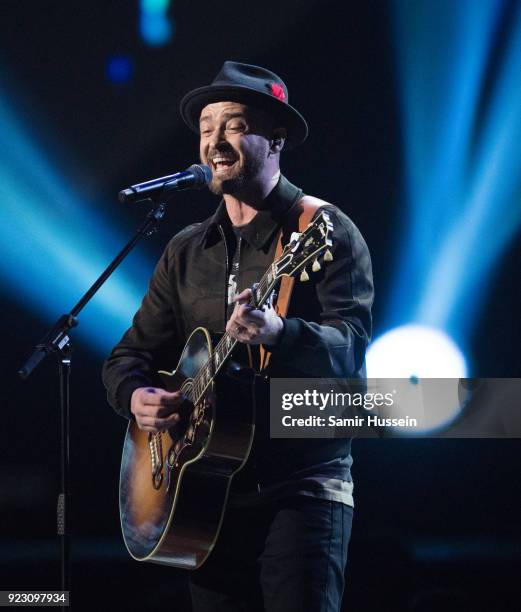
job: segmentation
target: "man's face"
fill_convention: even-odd
[[[272,172],[268,159],[270,140],[273,135],[273,121],[266,113],[236,102],[216,102],[203,108],[200,118],[200,160],[211,168],[213,175],[210,190],[218,195],[239,193],[248,188],[248,183],[259,181]]]

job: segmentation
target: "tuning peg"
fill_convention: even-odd
[[[317,259],[315,259],[312,265],[312,271],[314,272],[318,272],[321,268],[320,264],[317,257]]]
[[[328,262],[333,261],[333,258],[332,254],[329,249],[327,249],[324,254],[324,261]]]
[[[309,276],[304,267],[303,269],[300,276],[300,280],[301,282],[305,282],[309,280]]]

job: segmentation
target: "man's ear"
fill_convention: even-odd
[[[273,134],[270,145],[270,151],[273,153],[280,153],[284,146],[287,134],[287,130],[282,127],[273,129]]]

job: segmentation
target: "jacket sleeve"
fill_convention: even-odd
[[[371,308],[373,300],[373,284],[371,262],[368,248],[359,230],[347,216],[335,207],[324,207],[331,215],[334,227],[333,233],[332,262],[323,264],[323,272],[312,286],[305,293],[297,278],[291,301],[288,317],[284,319],[284,327],[280,341],[275,347],[268,347],[272,353],[269,370],[270,376],[289,377],[332,377],[343,378],[364,375],[365,351],[371,336]]]
[[[133,391],[141,386],[158,385],[156,371],[171,363],[173,355],[178,354],[182,343],[179,320],[176,315],[177,303],[174,286],[170,278],[178,235],[169,243],[156,266],[146,293],[129,329],[125,333],[105,362],[102,371],[102,379],[107,391],[108,402],[117,413],[127,418],[133,418],[130,409],[130,401]]]

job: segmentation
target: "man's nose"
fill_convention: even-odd
[[[225,143],[227,142],[226,137],[226,133],[224,127],[223,127],[213,130],[210,140],[210,145],[214,147],[216,147],[220,144]]]

